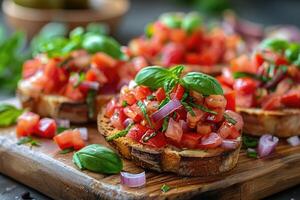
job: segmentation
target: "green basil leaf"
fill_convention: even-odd
[[[150,119],[148,113],[147,115],[147,110],[146,106],[142,101],[138,101],[137,104],[141,110],[146,120],[151,128],[153,128],[153,125]]]
[[[29,136],[27,137],[23,137],[20,139],[19,140],[17,143],[17,145],[28,144],[32,145],[31,146],[31,147],[34,146],[40,146],[40,143],[33,139],[33,138]]]
[[[169,191],[171,188],[171,187],[166,184],[163,184],[161,188],[161,191],[165,193]]]
[[[195,113],[192,108],[189,104],[183,101],[180,103],[184,106],[185,110],[193,116],[196,116]]]
[[[194,103],[190,103],[191,106],[199,109],[205,112],[215,115],[217,115],[217,112],[213,111],[202,105],[199,105]]]
[[[243,145],[247,148],[256,148],[258,145],[258,138],[252,137],[247,135],[243,135],[242,137]]]
[[[87,50],[90,53],[103,52],[109,55],[114,58],[119,59],[124,59],[124,54],[122,53],[120,44],[115,40],[112,38],[107,36],[101,35],[89,34],[91,35],[86,35],[82,43],[83,48]]]
[[[258,154],[256,150],[251,148],[248,148],[247,151],[247,156],[251,158],[258,158]]]
[[[287,49],[285,51],[285,57],[291,62],[293,62],[297,60],[300,55],[300,44],[296,43],[291,43]]]
[[[91,120],[93,118],[95,113],[94,114],[95,108],[95,101],[97,93],[97,91],[95,90],[89,90],[86,98],[86,102],[88,107],[88,116]]]
[[[182,78],[182,82],[183,84],[187,89],[195,91],[204,95],[210,95],[214,94],[219,95],[223,95],[223,91],[221,86],[218,81],[214,78],[208,75],[198,72],[191,72],[187,74]]]
[[[198,13],[193,12],[188,14],[184,17],[182,24],[182,28],[188,33],[191,33],[202,24],[202,20]]]
[[[223,115],[226,120],[227,121],[232,124],[234,125],[238,122],[227,114],[225,112]]]
[[[134,124],[134,123],[130,124],[126,127],[127,128],[114,134],[107,137],[106,138],[107,141],[111,141],[120,137],[123,137],[127,135],[129,131],[132,127]]]
[[[260,45],[260,48],[265,49],[270,49],[276,51],[283,51],[289,47],[289,42],[285,40],[281,39],[268,39],[264,40]]]
[[[165,13],[160,16],[159,21],[161,22],[167,26],[171,28],[180,28],[181,26],[182,21],[183,17],[183,14],[181,13]]]
[[[179,77],[180,79],[180,77],[184,69],[184,66],[180,65],[176,65],[178,66],[175,66],[169,69],[168,71],[169,71],[176,75],[178,79]]]
[[[101,23],[89,23],[86,29],[87,32],[101,35],[107,35],[109,31],[109,27],[105,24]]]
[[[6,127],[16,123],[16,122],[18,118],[23,112],[23,110],[17,108],[12,105],[7,104],[4,104],[0,105],[0,127]]]
[[[122,170],[123,166],[122,160],[120,158],[115,152],[108,148],[104,146],[97,144],[94,144],[87,146],[77,152],[73,155],[73,163],[81,169],[86,169],[94,172],[108,174],[114,174],[118,173]]]
[[[59,151],[59,154],[66,154],[74,151],[74,149],[72,148],[69,148]]]
[[[166,131],[168,126],[169,120],[170,117],[168,115],[166,118],[165,116],[162,127],[162,132],[165,132]]]

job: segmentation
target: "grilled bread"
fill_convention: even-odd
[[[172,172],[182,176],[202,176],[200,177],[214,176],[230,170],[236,166],[238,159],[241,146],[241,141],[237,149],[230,150],[219,147],[215,149],[203,150],[190,150],[186,149],[184,150],[173,147],[157,148],[152,148],[134,141],[127,137],[120,137],[110,142],[110,144],[118,150],[121,155],[127,159],[132,160],[135,164],[144,168],[154,170],[160,172]],[[98,115],[98,131],[105,137],[116,133],[119,131],[110,125],[109,118],[105,117],[102,110]]]
[[[260,136],[267,133],[275,136],[282,137],[289,137],[297,135],[300,135],[300,109],[288,109],[269,111],[264,110],[256,108],[237,108],[237,110],[242,116],[244,121],[244,125],[243,132],[256,136]]]

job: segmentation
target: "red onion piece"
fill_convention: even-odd
[[[179,123],[182,128],[184,134],[185,133],[186,133],[190,131],[190,127],[189,127],[187,122],[183,120],[179,120]]]
[[[259,141],[258,148],[258,153],[260,157],[264,157],[267,156],[272,153],[279,141],[280,140],[276,137],[269,134],[262,135]]]
[[[88,140],[88,129],[86,127],[82,127],[80,128],[76,128],[80,133],[81,138],[86,141]]]
[[[226,114],[236,121],[236,125],[235,123],[234,125],[238,131],[242,130],[242,129],[244,125],[243,119],[240,114],[239,114],[235,112],[230,110],[226,110],[225,113]]]
[[[134,174],[126,172],[122,172],[120,173],[121,177],[121,184],[128,187],[140,187],[144,185],[145,185],[146,181],[146,177],[145,172],[140,173],[138,174]]]
[[[70,120],[66,119],[55,119],[56,122],[58,127],[66,128],[70,128]]]
[[[226,149],[236,149],[238,147],[239,143],[237,140],[223,139],[221,146],[222,147]]]
[[[126,128],[129,124],[131,124],[135,122],[130,118],[128,118],[124,120],[123,124]]]
[[[291,136],[293,137],[289,137],[287,140],[288,143],[292,146],[296,146],[300,145],[300,140],[298,136]]]
[[[159,121],[167,116],[173,112],[178,109],[182,106],[180,101],[177,99],[173,99],[171,100],[167,103],[167,104],[157,111],[151,115],[152,118],[154,122],[155,122]]]

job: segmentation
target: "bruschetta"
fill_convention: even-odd
[[[144,168],[162,172],[172,172],[184,176],[214,176],[230,170],[236,166],[241,145],[241,130],[243,126],[243,121],[240,115],[233,111],[227,109],[227,99],[223,96],[223,92],[219,83],[213,78],[205,74],[196,72],[188,73],[182,76],[183,67],[179,66],[168,69],[154,66],[145,68],[140,71],[135,78],[135,85],[125,86],[121,89],[120,95],[111,100],[108,104],[106,108],[101,111],[98,116],[98,128],[100,133],[126,158],[132,160],[135,164]]]

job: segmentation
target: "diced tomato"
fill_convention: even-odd
[[[174,88],[171,94],[170,95],[172,99],[177,98],[175,99],[181,100],[184,94],[185,90],[183,86],[179,84],[177,84]]]
[[[178,28],[180,29],[172,29],[170,32],[170,40],[176,43],[183,43],[186,37],[186,32],[182,29]]]
[[[126,101],[128,105],[132,105],[136,103],[137,101],[137,99],[136,99],[134,94],[130,92],[126,92],[128,93],[121,94],[121,102]]]
[[[59,148],[63,150],[63,149],[72,148],[72,147],[76,150],[78,150],[84,147],[85,145],[85,143],[83,139],[81,138],[80,133],[78,130],[67,130],[57,135],[52,139],[56,142],[55,143],[59,146]]]
[[[207,65],[209,66],[214,65],[217,59],[217,57],[215,53],[216,52],[210,51],[202,51],[204,52],[200,52],[202,53],[197,56],[199,56],[198,60],[199,58],[199,64],[202,65]]]
[[[199,141],[203,135],[202,134],[194,133],[184,133],[182,136],[182,138],[180,142],[181,146],[184,148],[186,148],[193,149],[197,147],[197,144],[199,144]]]
[[[120,130],[121,130],[125,128],[123,122],[124,124],[125,119],[127,118],[125,114],[124,113],[123,108],[115,108],[114,113],[110,119],[111,124],[116,128]]]
[[[55,120],[50,118],[44,118],[39,121],[37,129],[37,135],[43,138],[53,138],[55,135],[57,127]]]
[[[73,87],[75,86],[71,83],[67,83],[69,84],[66,86],[65,92],[65,96],[73,100],[77,101],[81,101],[85,99],[85,95],[87,94],[83,94],[81,90],[77,87]]]
[[[143,139],[145,136],[149,136],[149,135],[153,134],[154,130],[148,130],[143,136],[141,140],[140,141],[140,142],[149,146],[157,148],[161,148],[165,146],[167,144],[166,139],[163,133],[161,132],[159,132],[153,137],[146,142],[143,141]]]
[[[180,123],[175,121],[175,120],[172,119],[174,118],[170,118],[167,129],[165,133],[165,135],[166,137],[171,139],[177,142],[180,142],[181,138],[183,134],[183,131]]]
[[[37,129],[40,117],[40,116],[34,113],[30,112],[25,112],[27,113],[23,113],[18,119],[17,126],[16,130],[17,134],[18,137],[29,136],[35,133]]]
[[[281,105],[281,100],[280,96],[272,95],[268,95],[270,96],[266,96],[262,101],[262,108],[265,110],[274,110],[280,108],[282,104]]]
[[[261,55],[263,54],[257,53],[256,52],[254,59],[255,66],[257,67],[257,68],[263,64],[264,60],[263,56]]]
[[[135,88],[135,92],[134,94],[136,99],[139,100],[143,100],[147,98],[147,95],[148,97],[151,93],[151,91],[148,87],[142,86],[138,86]]]
[[[22,74],[23,79],[25,79],[33,75],[39,70],[41,66],[41,62],[37,59],[32,59],[34,60],[30,60],[26,61],[23,65],[23,69]]]
[[[239,57],[232,60],[231,63],[231,68],[232,72],[246,72],[255,74],[257,71],[257,66],[251,62],[248,56],[247,55],[243,55]]]
[[[242,78],[236,79],[236,80],[233,86],[234,90],[235,90],[243,94],[253,94],[255,92],[257,85],[256,81],[253,80],[253,79],[245,77],[246,78]]]
[[[140,122],[143,118],[141,114],[141,111],[140,110],[136,110],[138,109],[135,103],[134,105],[125,107],[124,110],[123,109],[125,115],[130,118],[135,122]]]
[[[275,64],[276,66],[285,65],[289,64],[287,60],[285,60],[287,59],[282,56],[278,56],[275,60]]]
[[[232,91],[225,93],[224,95],[227,101],[226,108],[224,109],[228,110],[231,110],[235,111],[236,103],[236,93],[233,89]]]
[[[163,88],[159,88],[155,93],[155,95],[158,101],[160,102],[166,98],[166,94],[164,89]]]
[[[198,53],[188,53],[187,55],[186,53],[185,60],[187,64],[189,64],[193,65],[197,65],[201,63],[201,60]]]
[[[224,139],[228,138],[231,134],[234,136],[236,136],[236,134],[234,133],[238,132],[234,125],[226,121],[225,122],[224,121],[218,131],[218,134]]]
[[[45,84],[44,89],[43,87],[45,93],[50,93],[59,91],[65,84],[67,84],[69,76],[67,70],[58,66],[59,62],[55,59],[51,59],[45,66],[44,71],[44,76],[47,77],[47,84]]]
[[[296,108],[300,108],[300,91],[291,91],[281,97],[281,103],[288,107]]]
[[[221,145],[222,141],[221,135],[220,137],[217,133],[212,132],[211,134],[210,134],[206,137],[202,137],[201,142],[200,140],[200,144],[198,144],[198,148],[203,149],[212,149],[217,147]]]
[[[116,64],[116,60],[115,60],[110,56],[102,52],[97,52],[97,53],[93,55],[92,59],[92,63],[94,63],[100,70],[106,67],[113,68]]]
[[[230,87],[232,87],[234,83],[234,79],[231,71],[228,67],[224,67],[223,69],[222,67],[222,74],[223,80],[222,78],[220,82]]]
[[[293,84],[291,80],[287,78],[282,80],[281,80],[276,87],[275,93],[278,95],[282,95],[288,92],[292,86]]]
[[[197,125],[197,133],[203,135],[205,135],[211,133],[212,131],[213,130],[211,125],[207,123],[203,123],[199,122]]]
[[[226,138],[229,139],[235,139],[241,136],[241,133],[237,130],[235,126],[234,125],[232,129],[231,127],[231,131],[228,137]]]
[[[179,64],[183,62],[184,56],[184,48],[182,45],[173,43],[169,43],[162,49],[162,53],[161,58],[162,65],[169,66],[173,65],[174,64]]]
[[[140,141],[142,137],[146,132],[148,129],[148,128],[139,124],[135,124],[129,131],[127,135],[126,136],[138,142],[139,141]]]
[[[192,49],[191,50],[196,48],[197,45],[201,43],[202,37],[202,33],[199,29],[198,31],[194,31],[190,36],[186,38],[186,42],[185,43],[188,49]]]
[[[106,107],[105,116],[110,118],[113,114],[116,107],[118,107],[117,103],[117,99],[115,98],[113,98],[107,105]]]
[[[217,112],[216,116],[215,114],[207,113],[206,115],[206,119],[208,122],[217,123],[223,120],[224,117],[223,116],[225,109],[223,108],[217,108],[213,110],[213,111]]]
[[[195,128],[197,124],[203,117],[204,115],[205,117],[205,112],[201,110],[196,108],[192,108],[193,112],[196,115],[192,115],[189,111],[187,114],[187,122],[189,127],[191,128]]]
[[[85,80],[88,81],[94,81],[98,82],[102,84],[104,84],[108,82],[108,79],[102,71],[96,68],[91,68],[86,72],[85,76]]]
[[[236,106],[247,108],[251,107],[253,104],[253,99],[254,95],[253,94],[249,94],[245,95],[237,92],[236,95]]]

